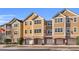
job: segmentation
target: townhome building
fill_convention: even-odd
[[[45,27],[44,25],[45,29],[44,32],[45,30],[44,40],[44,44],[48,45],[53,44],[54,44],[54,41],[52,35],[52,20],[46,20],[45,23]]]
[[[24,44],[27,45],[33,45],[31,44],[39,45],[43,44],[48,45],[75,45],[77,41],[76,39],[79,35],[79,15],[72,11],[68,9],[65,9],[59,12],[53,17],[51,18],[53,19],[47,20],[46,20],[42,17],[35,13],[31,13],[28,17],[23,20],[21,20],[14,18],[9,22],[1,26],[4,30],[5,28],[4,34],[4,38],[12,39],[12,42],[17,42],[18,40],[23,38],[24,40]]]
[[[44,36],[45,32],[44,34],[45,26],[44,28],[45,22],[44,18],[42,18],[42,17],[37,15],[36,13],[33,13],[25,19],[23,23],[23,36],[25,40],[25,44],[43,44],[44,42]]]
[[[2,27],[5,31],[4,32],[4,39],[11,39],[12,43],[17,43],[18,40],[22,38],[23,38],[23,31],[22,33],[23,29],[22,21],[15,18],[14,17],[11,21],[3,25],[1,25],[1,29]],[[4,40],[3,39],[3,41],[4,41]]]
[[[22,20],[16,19],[18,18],[14,18],[8,23],[11,24],[11,31],[12,35],[11,33],[12,37],[12,41],[13,43],[17,43],[19,39],[22,39],[23,37],[23,24]]]
[[[4,32],[1,34],[3,37],[3,42],[4,40],[5,39],[12,39],[12,35],[10,34],[12,34],[11,29],[11,24],[7,23],[5,24],[0,26],[3,30],[4,28]]]
[[[66,9],[64,9],[64,10],[60,12],[52,18],[52,35],[54,42],[54,44],[60,44],[58,45],[63,44],[70,44],[68,45],[76,44],[76,39],[79,35],[79,15],[75,13],[70,10]]]

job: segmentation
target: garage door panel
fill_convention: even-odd
[[[56,39],[56,44],[59,45],[63,45],[64,43],[63,44],[63,39]]]
[[[47,39],[46,41],[48,42],[45,44],[51,45],[49,44],[54,44],[54,40],[52,39]]]
[[[68,45],[76,45],[76,39],[68,39]]]

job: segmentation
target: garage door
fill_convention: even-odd
[[[48,39],[46,40],[47,42],[45,43],[49,45],[54,44],[54,40],[52,39]]]
[[[63,45],[63,39],[56,39],[56,44],[59,45]]]
[[[76,45],[76,39],[68,39],[68,44],[71,45]]]
[[[26,40],[26,45],[33,44],[33,40]]]

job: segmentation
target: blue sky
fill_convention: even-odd
[[[33,12],[34,12],[41,16],[47,20],[49,20],[55,15],[59,12],[63,10],[65,8],[0,8],[0,25],[1,25],[8,22],[14,18],[14,17],[19,19],[23,19],[22,20],[26,18],[28,16]],[[76,13],[79,14],[79,8],[69,8],[69,10],[71,10]]]

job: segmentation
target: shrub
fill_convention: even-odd
[[[77,43],[78,46],[79,44],[79,35],[76,39]]]
[[[24,38],[20,38],[19,40],[18,38],[18,44],[22,45],[24,40],[22,39]]]
[[[3,41],[7,44],[11,43],[12,40],[10,39],[6,39]]]

